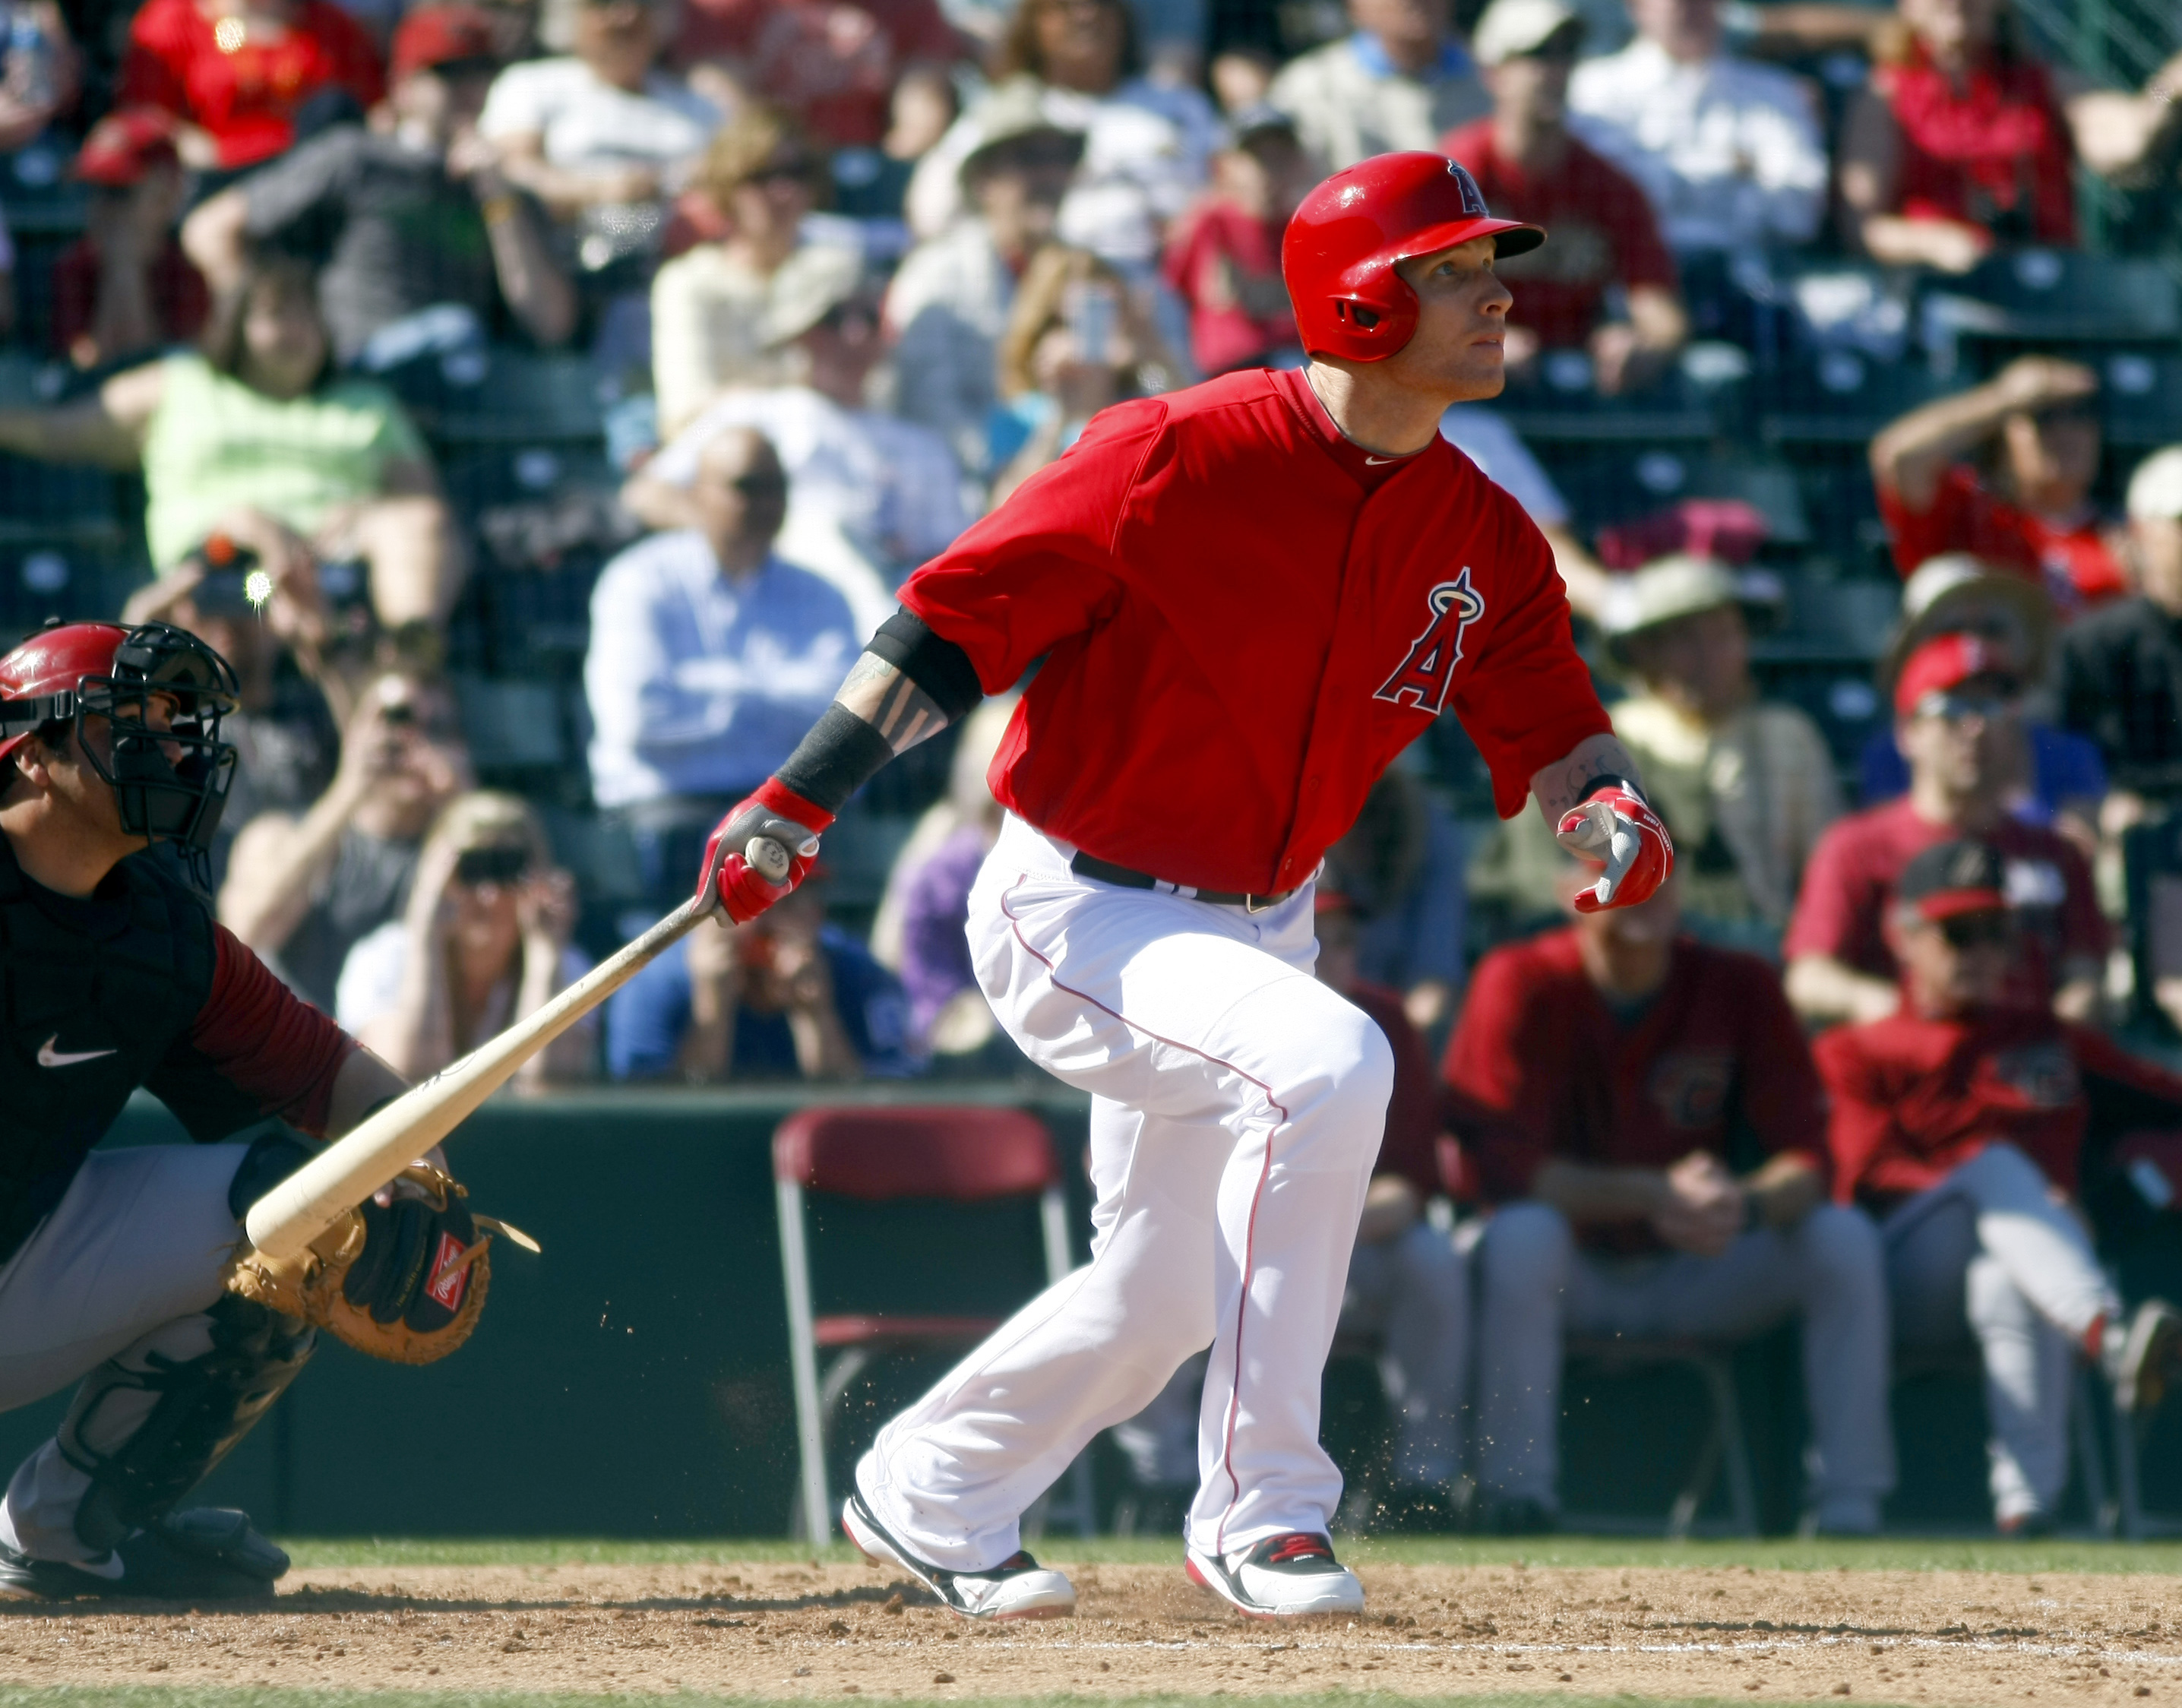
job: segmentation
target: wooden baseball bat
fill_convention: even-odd
[[[449,1134],[530,1058],[697,925],[715,915],[718,904],[710,890],[690,899],[522,1022],[490,1040],[427,1081],[385,1105],[253,1204],[245,1221],[250,1243],[257,1250],[276,1261],[296,1257],[346,1210],[363,1201]],[[784,882],[790,870],[789,852],[770,839],[753,836],[745,846],[745,857],[768,882]]]

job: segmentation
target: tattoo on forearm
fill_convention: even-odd
[[[1583,785],[1603,774],[1638,780],[1638,770],[1632,757],[1620,742],[1610,734],[1592,736],[1560,762],[1541,771],[1533,779],[1533,789],[1542,812],[1549,822],[1555,822],[1570,809],[1581,802]]]
[[[867,652],[861,657],[835,696],[836,702],[873,727],[897,756],[937,734],[949,721],[939,704],[899,668]]]

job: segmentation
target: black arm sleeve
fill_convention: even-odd
[[[868,723],[836,703],[830,705],[776,774],[780,782],[828,813],[836,813],[863,785],[895,756],[891,745]]]
[[[928,696],[950,724],[957,722],[980,703],[985,696],[973,664],[961,647],[934,633],[921,618],[905,608],[900,608],[882,626],[865,650],[898,668]]]

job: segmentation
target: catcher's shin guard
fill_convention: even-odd
[[[155,1523],[222,1460],[295,1378],[315,1348],[315,1329],[234,1294],[224,1295],[202,1315],[177,1319],[100,1366],[82,1384],[57,1435],[62,1457],[92,1480],[74,1522],[79,1537],[90,1549],[110,1550],[134,1530]]]

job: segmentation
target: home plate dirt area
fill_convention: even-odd
[[[1370,1692],[1416,1697],[1534,1693],[1585,1697],[1965,1704],[2041,1701],[2182,1704],[2182,1578],[2150,1574],[1758,1569],[1733,1565],[1674,1569],[1382,1564],[1362,1567],[1371,1605],[1365,1616],[1273,1625],[1244,1620],[1188,1583],[1174,1564],[1072,1564],[1082,1602],[1076,1619],[977,1626],[947,1615],[898,1571],[857,1563],[328,1567],[291,1572],[275,1603],[248,1612],[114,1603],[0,1605],[0,1682],[52,1686],[272,1687],[285,1691],[662,1694],[778,1697],[1303,1696]]]

